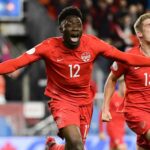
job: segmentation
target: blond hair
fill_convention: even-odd
[[[144,20],[149,19],[150,19],[150,13],[146,13],[142,15],[136,20],[136,21],[134,25],[134,29],[137,34],[138,31],[142,31],[142,24]]]

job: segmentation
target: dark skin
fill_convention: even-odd
[[[63,34],[64,44],[67,48],[74,49],[78,47],[80,43],[80,39],[82,35],[82,30],[83,30],[82,26],[82,22],[80,18],[76,16],[69,16],[61,23],[59,28],[61,33]],[[74,41],[71,40],[72,38],[76,38],[76,40]]]
[[[76,16],[68,16],[61,24],[59,30],[60,28],[60,32],[63,34],[64,44],[67,48],[70,48],[70,50],[73,50],[78,47],[80,43],[80,39],[82,35],[82,22],[80,18]],[[78,126],[74,125],[70,125],[66,127],[65,127],[60,130],[60,134],[64,139],[65,137],[66,142],[65,146],[65,150],[84,150],[84,145],[82,141],[82,137],[80,132],[80,128]]]

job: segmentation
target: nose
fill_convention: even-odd
[[[75,25],[73,25],[72,28],[73,31],[80,31],[80,27],[79,27]]]
[[[79,31],[79,28],[73,28],[72,31]]]

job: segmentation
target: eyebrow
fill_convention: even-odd
[[[150,25],[150,21],[149,23],[142,24],[145,25]]]

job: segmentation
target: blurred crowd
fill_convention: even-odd
[[[83,24],[84,32],[89,34],[93,34],[113,45],[120,49],[121,51],[125,51],[130,47],[138,45],[138,41],[133,30],[133,25],[138,16],[144,13],[149,11],[150,7],[150,0],[26,0],[24,11],[24,17],[23,22],[25,26],[26,30],[26,35],[23,37],[14,38],[0,36],[0,60],[3,61],[10,59],[31,48],[43,40],[49,37],[56,36],[60,35],[58,28],[57,16],[63,8],[67,6],[74,5],[80,8],[83,14]],[[13,101],[18,101],[27,99],[32,100],[43,100],[47,99],[44,95],[44,90],[46,83],[46,79],[44,67],[44,63],[39,61],[30,66],[19,70],[13,74],[13,79],[8,76],[0,76],[0,102],[5,104],[5,98],[8,102]],[[93,77],[98,84],[101,83],[101,85],[98,85],[99,89],[98,92],[103,92],[102,86],[109,72],[109,68],[112,62],[102,57],[99,57],[96,62],[95,69]],[[17,39],[23,46],[17,50],[14,43],[17,43],[16,40]],[[103,74],[101,80],[95,75],[99,71]]]

